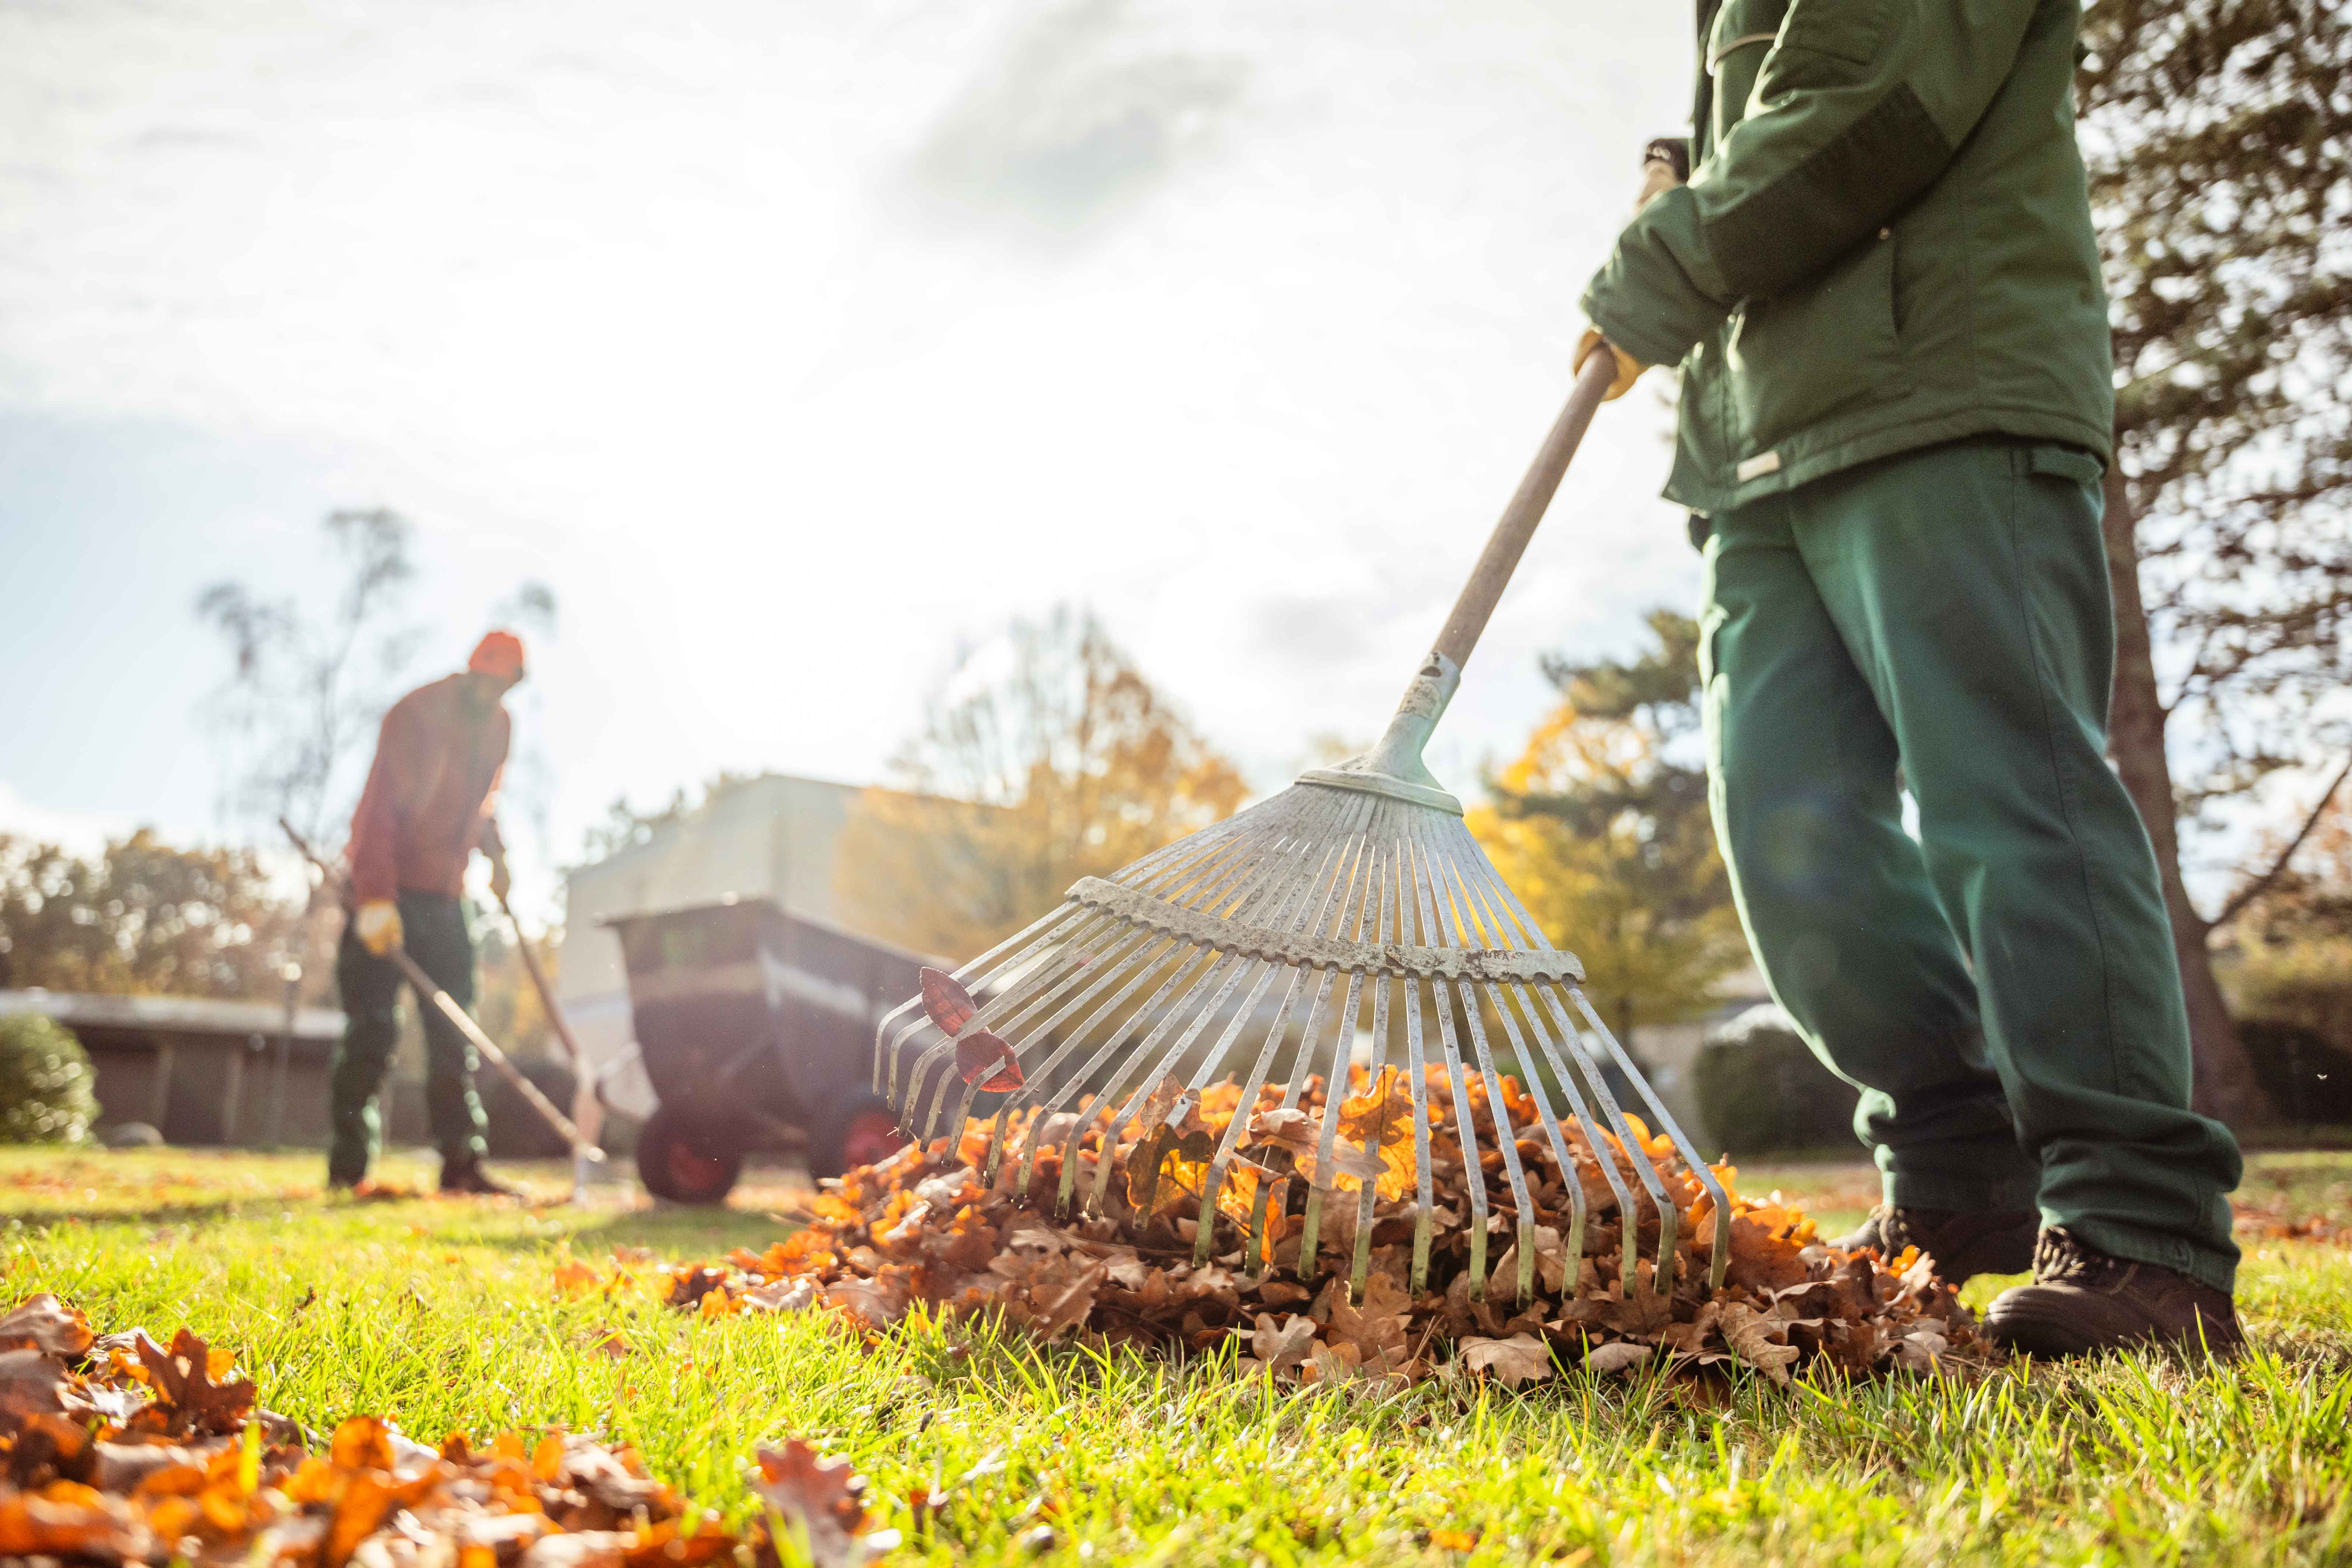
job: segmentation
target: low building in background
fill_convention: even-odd
[[[272,1003],[146,994],[95,994],[29,989],[0,991],[0,1014],[30,1013],[45,1016],[73,1032],[91,1058],[100,1110],[97,1131],[133,1121],[152,1125],[170,1144],[206,1146],[322,1146],[326,1139],[326,1081],[330,1055],[345,1025],[341,1010],[318,1007],[288,1008]]]

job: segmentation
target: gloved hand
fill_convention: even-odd
[[[1630,390],[1646,367],[1612,343],[1609,342],[1597,329],[1588,329],[1580,342],[1572,363],[1572,370],[1580,374],[1585,363],[1596,351],[1606,348],[1614,357],[1618,373],[1602,400],[1613,401]]]
[[[362,902],[354,918],[354,931],[362,945],[372,954],[382,958],[403,942],[403,926],[396,903],[389,899]]]
[[[503,841],[497,819],[493,816],[486,816],[482,818],[478,840],[479,848],[491,863],[490,886],[495,898],[503,903],[510,889],[510,878],[506,862]]]
[[[1674,139],[1660,138],[1650,142],[1645,150],[1642,184],[1634,209],[1637,214],[1663,192],[1687,182],[1687,144]],[[1607,339],[1596,329],[1586,331],[1574,356],[1572,369],[1580,373],[1587,360],[1604,344],[1615,358],[1617,374],[1604,400],[1613,400],[1628,393],[1646,367]]]

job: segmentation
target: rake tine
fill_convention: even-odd
[[[1587,1086],[1602,1110],[1620,1149],[1660,1217],[1660,1247],[1654,1266],[1654,1286],[1662,1293],[1671,1289],[1677,1213],[1659,1180],[1645,1146],[1633,1134],[1597,1065],[1584,1050],[1580,1032],[1560,1007],[1555,984],[1536,987],[1560,1026],[1562,1042],[1587,1074]],[[1534,945],[1549,948],[1540,928],[1482,856],[1465,862],[1474,868],[1492,896],[1515,917]],[[1621,1196],[1622,1268],[1627,1290],[1633,1289],[1634,1259],[1638,1257],[1638,1212]],[[1570,994],[1588,1016],[1596,1018],[1579,986],[1570,985]],[[1606,1170],[1611,1164],[1597,1140],[1593,1145],[1595,1156]],[[1646,1081],[1628,1066],[1629,1077],[1647,1089]],[[1686,1162],[1696,1163],[1695,1154],[1685,1152]]]
[[[1384,946],[1391,940],[1391,908],[1402,897],[1393,893],[1399,882],[1391,868],[1402,857],[1402,847],[1389,830],[1395,814],[1384,804],[1376,816],[1376,826],[1382,829],[1380,870],[1370,889],[1377,910],[1376,942]],[[1368,1284],[1371,1235],[1376,1224],[1377,1177],[1360,1183],[1353,1260],[1350,1268],[1350,1300],[1361,1300]],[[1369,1065],[1367,1093],[1381,1083],[1381,1067],[1393,1065],[1385,1059],[1392,1055],[1389,1019],[1391,977],[1378,976],[1372,988],[1372,1061]],[[1423,1087],[1417,1076],[1412,1085],[1414,1115],[1425,1123]],[[1384,1102],[1375,1133],[1385,1131],[1387,1119]]]
[[[1517,1149],[1517,1137],[1474,998],[1465,983],[1456,983],[1468,1001],[1464,1017],[1486,1079],[1490,1110],[1496,1124],[1497,1146],[1518,1213],[1520,1277],[1516,1298],[1523,1303],[1532,1291],[1534,1246],[1532,1205]],[[1415,840],[1424,851],[1416,860],[1416,881],[1433,945],[1482,946],[1481,934],[1465,917],[1468,912],[1449,895],[1444,902],[1454,913],[1455,942],[1448,942],[1428,873],[1429,861],[1435,858],[1442,868],[1452,857],[1433,857],[1428,851],[1423,825],[1415,825]],[[1440,1026],[1452,1077],[1458,1085],[1464,1077],[1453,1022],[1453,994],[1444,982],[1433,980],[1432,988],[1439,998]],[[1484,1223],[1474,1233],[1474,1295],[1483,1300],[1483,1250]],[[1471,1140],[1475,1127],[1464,1110],[1465,1141]],[[1470,1184],[1483,1194],[1482,1178]]]
[[[980,998],[980,1005],[964,1029],[994,1028],[1009,1015],[1021,1015],[1038,993],[1050,985],[1060,970],[1056,960],[1073,940],[1098,931],[1106,932],[1118,929],[1117,921],[1106,919],[1081,923],[1071,931],[1069,938],[1029,957],[1021,967],[1001,970],[995,977],[1002,983],[1009,973],[1012,980],[994,995]],[[941,1068],[933,1082],[929,1112],[921,1136],[926,1143],[939,1135],[939,1125],[949,1087],[960,1076],[947,1064],[954,1050],[954,1039],[944,1037],[918,1061],[914,1081],[918,1082],[935,1059]],[[971,1095],[966,1094],[963,1107],[968,1114]]]
[[[1240,879],[1239,887],[1244,889],[1255,889],[1264,881],[1263,874],[1268,866],[1262,851],[1241,856],[1218,858],[1219,871],[1206,881],[1206,885],[1214,892],[1234,885],[1234,879]],[[1158,963],[1165,962],[1170,954],[1178,950],[1172,945],[1152,954],[1151,963],[1145,964],[1133,981],[1114,998],[1087,1020],[1074,1038],[1073,1045],[1082,1040],[1087,1032],[1107,1015],[1109,1009],[1132,992]],[[1096,1057],[1078,1076],[1078,1079],[1057,1094],[1050,1106],[1040,1112],[1041,1121],[1066,1100],[1091,1073],[1116,1043],[1116,1034],[1097,1052]],[[1064,1154],[1066,1176],[1061,1202],[1066,1205],[1068,1193],[1068,1176],[1075,1172],[1069,1159],[1070,1145],[1075,1142],[1078,1130],[1074,1128],[1071,1138],[1065,1141]],[[1172,974],[1147,1006],[1147,1011],[1157,1006],[1189,964],[1189,961]],[[991,1163],[994,1162],[996,1147],[1001,1141],[1003,1129],[1001,1121],[997,1131],[992,1138]],[[952,1042],[943,1040],[929,1055],[942,1054]],[[1114,966],[1105,977],[1106,982],[1118,974],[1118,968]],[[1057,1051],[1052,1060],[1058,1061],[1064,1053]],[[1163,851],[1156,859],[1165,859],[1167,855]],[[1196,868],[1202,863],[1196,860],[1189,863]],[[1022,1047],[1015,1046],[1016,1059]],[[1260,874],[1252,876],[1253,867]],[[1025,959],[1029,956],[1025,952],[1022,957]],[[976,1015],[975,1022],[981,1021]]]
[[[1042,919],[1011,940],[1018,943],[1031,938],[1012,955],[990,968],[976,971],[966,988],[984,988],[1009,974],[1023,975],[1059,947],[1063,936],[1081,933],[1102,923],[1092,910],[1075,914],[1066,909]],[[952,1054],[953,1041],[943,1035],[919,1057],[905,1083],[906,1103],[911,1105],[920,1097],[924,1081],[933,1068]],[[926,1142],[936,1134],[940,1097],[944,1093],[945,1071],[934,1089],[929,1123],[922,1136]],[[985,1026],[985,1016],[1001,1010],[1002,997],[983,997],[973,1025]],[[929,1021],[927,1016],[919,1017],[913,1027],[927,1026]],[[893,1095],[898,1094],[894,1068]],[[899,1036],[903,1039],[909,1031],[902,1029]]]
[[[1409,1275],[1412,1291],[1418,1295],[1426,1286],[1434,1225],[1433,1157],[1431,1147],[1432,1125],[1427,1104],[1425,1044],[1420,1017],[1423,981],[1410,978],[1403,983],[1406,996],[1409,1058],[1414,1059],[1416,1181],[1413,1248]],[[1437,1020],[1450,1082],[1455,1079],[1458,1052],[1440,982],[1427,981],[1431,1009]],[[1475,1130],[1464,1124],[1465,1159],[1475,1160]],[[1467,1184],[1483,1188],[1483,1181]]]
[[[1244,1132],[1284,1034],[1284,1027],[1301,992],[1302,972],[1297,967],[1268,963],[1254,986],[1249,1002],[1237,1014],[1225,1037],[1196,1076],[1195,1089],[1243,1026],[1278,969],[1286,969],[1290,978],[1283,999],[1266,1030],[1256,1060],[1243,1085],[1236,1110],[1213,1155],[1204,1178],[1202,1219],[1196,1237],[1195,1267],[1204,1265],[1211,1255],[1211,1237],[1225,1172],[1239,1140]],[[1315,880],[1303,889],[1313,907],[1301,907],[1290,928],[1295,931],[1321,926],[1338,888],[1332,873],[1347,849],[1345,837],[1333,839],[1325,849]],[[1267,1183],[1260,1181],[1255,1187],[1258,1197],[1252,1229],[1260,1227]],[[1320,889],[1319,901],[1312,896]]]
[[[1727,1197],[1717,1177],[1680,1129],[1675,1119],[1580,989],[1572,993],[1582,1011],[1615,1057],[1623,1070],[1710,1199],[1714,1218],[1714,1233],[1710,1247],[1710,1289],[1720,1288],[1729,1258],[1731,1218]]]
[[[1025,942],[1034,946],[1049,939],[1050,933],[1040,934],[1042,930],[1055,921],[1067,919],[1068,910],[1058,910],[1001,942],[978,958],[950,973],[968,987],[983,983],[998,957]],[[919,994],[902,1004],[887,1016],[881,1027],[887,1028],[889,1019],[912,1011],[913,1020],[899,1029],[889,1044],[890,1073],[888,1095],[893,1103],[909,1103],[917,1093],[912,1079],[908,1080],[907,1100],[901,1101],[898,1074],[904,1046],[909,1037],[929,1024]],[[881,1089],[880,1032],[877,1028],[877,1089]]]
[[[1302,1224],[1298,1268],[1303,1276],[1311,1275],[1319,1243],[1318,1225],[1325,1191],[1337,1191],[1332,1184],[1339,1107],[1346,1092],[1364,976],[1350,971],[1344,1005],[1335,1016],[1330,1070],[1327,1076],[1325,1111],[1318,1138],[1318,1168],[1325,1184],[1309,1186]]]
[[[1008,1091],[1000,1105],[998,1124],[987,1150],[982,1184],[993,1185],[1000,1164],[1006,1121],[1037,1097],[1053,1070],[1078,1044],[1082,1035],[1057,1040],[1052,1032],[1127,970],[1140,952],[1150,945],[1150,932],[1130,931],[1096,959],[1077,964],[1037,1005],[1043,1006],[1064,995],[1081,982],[1091,981],[1066,1001],[1014,1049],[1016,1062],[1022,1054],[1050,1043],[1054,1047],[1044,1062],[1024,1065],[1024,1085]],[[979,1089],[968,1085],[961,1113],[967,1115]]]
[[[1076,962],[1041,968],[994,1000],[993,1006],[1007,1007],[1021,1004],[1013,1014],[999,1022],[988,1018],[989,1007],[983,1006],[966,1027],[989,1027],[1003,1037],[1016,1034],[1024,1024],[1087,979],[1096,955],[1087,952]],[[1030,1029],[1021,1046],[1013,1047],[1016,1064],[1023,1050],[1033,1050],[1051,1042],[1037,1037],[1051,1028],[1077,1004],[1073,1003],[1044,1024]],[[982,1090],[977,1082],[966,1082],[952,1125],[961,1128],[971,1115],[972,1104]],[[999,1133],[992,1137],[990,1164],[993,1170],[993,1151],[1001,1138],[1003,1120],[1011,1109],[1017,1090],[1004,1090],[998,1106]],[[940,1079],[942,1087],[952,1080],[944,1072]]]
[[[1571,1194],[1571,1219],[1564,1249],[1571,1269],[1580,1261],[1587,1204],[1572,1157],[1551,1110],[1549,1097],[1501,987],[1475,988],[1465,983],[1457,983],[1466,1019],[1491,1084],[1495,1076],[1481,1020],[1481,990],[1492,996],[1496,1013],[1509,1037],[1514,1056],[1526,1068],[1529,1094],[1562,1174],[1563,1186]],[[1441,876],[1452,879],[1451,901],[1463,923],[1465,946],[1481,935],[1493,946],[1509,946],[1513,937],[1507,925],[1462,876],[1458,860],[1441,868]],[[1524,1301],[1532,1290],[1537,1213],[1517,1162],[1515,1132],[1510,1134],[1507,1155],[1515,1197],[1520,1205],[1520,1240],[1519,1300]]]
[[[1703,1155],[1683,1131],[1648,1080],[1578,988],[1576,994],[1580,1006],[1685,1163],[1710,1199],[1715,1221],[1710,1250],[1710,1289],[1720,1289],[1729,1258],[1731,1218],[1727,1195]],[[1515,893],[1482,857],[1469,864],[1477,867],[1486,883],[1528,928],[1538,945],[1545,945],[1542,934]]]
[[[1205,1005],[1198,1006],[1183,1033],[1143,1077],[1103,1131],[1105,1154],[1114,1146],[1119,1131],[1151,1089],[1223,1008],[1248,970],[1236,954],[1227,953],[1221,956],[1137,1050],[1138,1060],[1148,1056],[1153,1043],[1184,1015],[1212,981],[1223,980]],[[1262,883],[1235,897],[1234,918],[1252,912],[1276,890]],[[1321,826],[1341,813],[1327,809],[1307,811],[1293,842],[1310,842],[1313,837],[1302,829]],[[1108,1157],[1100,1163],[1095,1188],[1087,1204],[1088,1212],[1098,1213],[1110,1172]],[[1196,1093],[1217,1064],[1223,1047],[1206,1055],[1187,1090]],[[1274,907],[1274,923],[1277,925],[1301,890],[1295,879]]]
[[[1433,1221],[1433,1164],[1426,1090],[1425,1046],[1420,1017],[1421,983],[1409,977],[1403,984],[1406,1005],[1408,1055],[1415,1091],[1416,1193],[1417,1207],[1410,1281],[1413,1295],[1425,1289]],[[1411,880],[1400,878],[1401,931],[1409,924],[1408,916],[1418,916],[1423,945],[1448,946],[1429,899],[1416,835],[1400,847],[1400,870],[1411,862]],[[1458,1047],[1439,986],[1433,982],[1430,988],[1456,1110],[1457,1126],[1466,1164],[1475,1167],[1477,1161],[1475,1130],[1462,1089],[1462,1073]],[[1483,1180],[1467,1180],[1474,1215],[1471,1237],[1473,1299],[1482,1297],[1485,1206]]]
[[[1107,1085],[1100,1095],[1089,1095],[1082,1105],[1083,1114],[1076,1114],[1062,1145],[1062,1171],[1055,1201],[1056,1212],[1068,1212],[1076,1173],[1075,1152],[1085,1133],[1110,1101],[1112,1086]],[[1174,964],[1156,993],[1138,1013],[1151,1016],[1184,976],[1209,958],[1208,953],[1179,944],[1171,944],[1155,962]],[[1123,1029],[1114,1028],[1077,1074],[1038,1113],[1048,1120],[1070,1100],[1119,1047]],[[1097,1011],[1098,1017],[1133,988]],[[1150,976],[1150,969],[1138,975],[1135,985]],[[1109,1147],[1107,1140],[1103,1148],[1104,1163],[1107,1166]],[[1158,1037],[1156,1029],[1146,1044]]]
[[[1559,1121],[1555,1115],[1535,1057],[1528,1048],[1511,1008],[1500,988],[1490,992],[1496,1010],[1510,1039],[1514,1056],[1528,1068],[1528,1091],[1536,1103],[1538,1119],[1560,1171],[1562,1185],[1570,1199],[1570,1215],[1563,1244],[1568,1270],[1572,1275],[1580,1264],[1589,1204],[1570,1151],[1561,1133]],[[1533,1219],[1525,1226],[1532,1246]],[[1522,995],[1519,1005],[1527,1005]]]
[[[1318,1143],[1318,1170],[1325,1185],[1308,1184],[1303,1213],[1297,1269],[1302,1278],[1311,1277],[1319,1246],[1319,1222],[1325,1193],[1332,1179],[1338,1110],[1348,1083],[1347,1070],[1358,1019],[1363,973],[1349,970],[1344,1001],[1332,1017],[1333,1037],[1325,1080],[1325,1105]],[[1350,880],[1334,914],[1333,935],[1352,939],[1360,937],[1378,856],[1364,822],[1359,823]],[[1302,1060],[1311,1065],[1314,1033],[1311,1027],[1301,1047]],[[1327,983],[1335,972],[1326,971]],[[1365,817],[1376,815],[1367,807]]]

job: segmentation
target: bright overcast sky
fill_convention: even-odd
[[[1239,0],[620,5],[606,0],[62,0],[0,8],[0,537],[10,569],[0,629],[0,825],[244,834],[219,816],[220,761],[195,712],[223,662],[190,611],[201,586],[227,575],[278,592],[324,587],[317,521],[334,506],[390,505],[420,525],[426,676],[453,667],[519,579],[544,579],[562,612],[514,707],[550,770],[542,864],[619,793],[651,799],[722,765],[873,779],[959,644],[1063,599],[1085,603],[1262,785],[1286,778],[1314,732],[1375,732],[1566,387],[1579,292],[1627,207],[1643,142],[1686,117],[1691,45],[1682,8],[1582,0]],[[1643,608],[1693,601],[1697,563],[1664,501],[1664,413],[1648,390],[1605,411],[1475,662],[1432,761],[1459,788],[1517,742],[1544,703],[1539,652],[1627,647]]]

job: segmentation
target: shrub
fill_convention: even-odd
[[[1853,1144],[1853,1119],[1859,1092],[1822,1067],[1779,1006],[1763,1004],[1709,1031],[1696,1061],[1694,1094],[1710,1144],[1739,1155],[1782,1151],[1846,1147]]]
[[[27,1013],[0,1016],[0,1143],[78,1143],[84,1141],[99,1110],[93,1089],[94,1071],[85,1049],[72,1033],[47,1017]]]
[[[2268,1017],[2241,1019],[2237,1028],[2259,1082],[2285,1122],[2297,1126],[2352,1124],[2352,1056],[2318,1032],[2295,1021]]]

